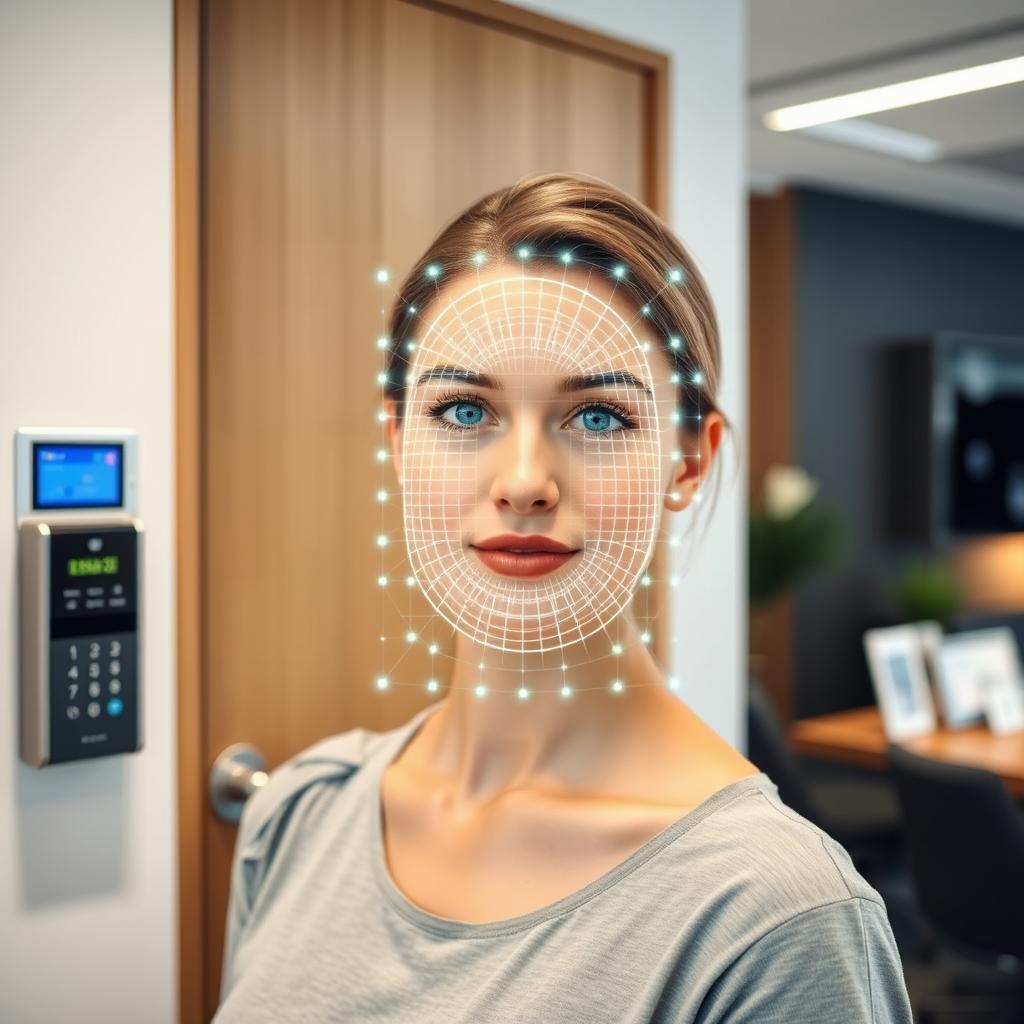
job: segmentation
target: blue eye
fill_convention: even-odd
[[[455,422],[462,426],[471,426],[479,424],[482,420],[483,416],[483,408],[474,403],[461,401],[451,406],[444,412],[453,412],[455,416]]]
[[[624,422],[609,410],[599,406],[591,406],[581,411],[574,419],[581,419],[586,432],[595,433],[610,433],[623,428]]]

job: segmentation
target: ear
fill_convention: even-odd
[[[401,458],[401,429],[397,417],[398,403],[393,399],[388,398],[384,400],[384,409],[387,414],[387,433],[399,488],[403,488],[403,480]]]
[[[702,416],[699,434],[686,434],[682,459],[674,466],[669,488],[664,500],[664,506],[667,510],[677,512],[686,508],[693,500],[694,495],[706,479],[720,444],[725,421],[720,413],[714,411]]]

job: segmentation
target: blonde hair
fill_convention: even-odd
[[[682,436],[699,436],[701,424],[695,415],[717,411],[732,434],[732,424],[716,406],[721,369],[720,338],[715,310],[704,277],[684,245],[661,219],[640,202],[605,181],[580,174],[551,173],[527,177],[481,198],[452,220],[431,243],[403,281],[389,316],[388,334],[390,349],[384,394],[396,402],[396,420],[401,424],[408,364],[406,341],[414,340],[438,287],[438,278],[427,273],[428,267],[439,267],[444,281],[475,269],[474,256],[482,251],[490,261],[499,256],[514,262],[522,246],[528,248],[530,265],[540,262],[563,268],[562,255],[569,251],[573,264],[591,267],[616,277],[616,292],[626,292],[645,314],[679,378]],[[717,502],[721,465],[714,493]],[[615,272],[617,267],[625,268],[620,278]]]

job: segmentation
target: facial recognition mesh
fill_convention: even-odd
[[[650,363],[654,349],[615,309],[597,295],[566,280],[524,272],[469,284],[429,317],[409,359],[401,457],[403,521],[410,563],[419,587],[437,613],[458,630],[483,645],[505,651],[540,652],[575,644],[608,625],[630,600],[652,556],[660,523],[661,434]],[[540,576],[510,576],[491,569],[478,555],[473,544],[504,533],[545,535],[574,549],[565,562]]]

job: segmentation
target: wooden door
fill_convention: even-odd
[[[398,603],[378,600],[376,534],[382,510],[376,501],[380,354],[376,344],[391,291],[374,283],[380,265],[398,282],[445,222],[475,199],[528,173],[574,169],[606,178],[664,214],[666,57],[488,0],[437,3],[384,0],[178,0],[177,12],[179,591],[182,1020],[210,1019],[217,1005],[228,882],[236,829],[213,817],[205,792],[210,765],[225,747],[241,740],[257,746],[271,768],[322,736],[357,727],[394,728],[436,697],[423,688],[431,663],[421,644],[402,658],[399,686],[383,696],[372,684],[383,665],[380,638],[403,629]],[[425,615],[430,610],[412,590],[400,598],[406,610]]]

